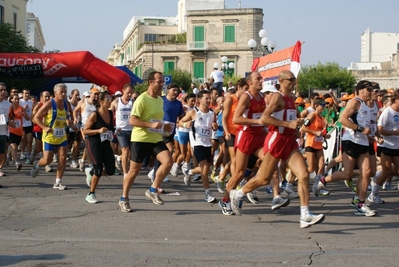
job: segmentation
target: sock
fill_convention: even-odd
[[[301,219],[302,218],[303,218],[307,216],[310,212],[309,211],[309,207],[307,206],[300,206]]]
[[[152,187],[150,187],[150,192],[152,193],[156,193],[157,191],[157,189]]]
[[[120,197],[120,201],[124,201],[129,199],[126,197],[126,198],[122,196]]]
[[[56,178],[56,184],[58,184],[62,181],[61,180],[60,178]]]
[[[95,194],[95,192],[89,192],[89,195]]]
[[[193,175],[191,168],[188,172],[189,175]]]
[[[35,169],[39,168],[39,166],[38,161],[37,161],[34,166],[35,166]]]
[[[227,197],[222,197],[221,201],[222,199],[222,202],[226,203],[231,201],[229,200],[231,199],[225,198]]]
[[[208,194],[210,191],[210,189],[205,189],[205,194]]]
[[[326,184],[325,177],[322,177],[320,180],[320,182],[324,183],[322,184],[325,185]]]
[[[362,207],[363,206],[365,202],[364,201],[360,201],[359,199],[358,207]]]
[[[242,199],[245,195],[243,192],[242,188],[238,190],[237,191],[237,197],[240,199]]]
[[[372,187],[372,192],[371,193],[373,196],[378,195],[379,189],[380,189],[380,185],[376,184]]]
[[[253,170],[246,169],[245,174],[244,172],[244,177],[247,177],[251,175],[252,171]]]

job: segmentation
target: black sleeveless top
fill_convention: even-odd
[[[102,117],[99,113],[100,112],[96,111],[97,117],[97,119],[91,128],[92,129],[99,129],[103,127],[105,127],[109,129],[113,134],[114,130],[114,121],[113,112],[109,110],[108,110],[110,118],[110,122],[108,123],[105,122]],[[101,142],[100,134],[96,134],[94,135],[89,135],[91,136],[86,135],[86,138],[91,139],[89,140]]]

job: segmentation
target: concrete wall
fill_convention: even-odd
[[[351,71],[354,76],[355,76],[357,80],[367,80],[376,82],[380,84],[380,88],[383,89],[395,88],[399,88],[399,70],[397,69],[392,69],[390,70],[363,70]]]
[[[17,15],[17,22],[16,29],[17,31],[21,31],[21,34],[25,36],[26,30],[26,7],[28,0],[0,0],[0,5],[4,7],[4,22],[6,23],[10,23],[14,25],[14,13],[18,14]]]

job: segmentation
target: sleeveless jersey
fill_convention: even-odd
[[[361,104],[359,110],[352,114],[350,120],[354,123],[363,127],[370,127],[370,108],[366,105],[362,99],[356,97],[350,101],[359,101]],[[364,133],[358,132],[348,128],[344,128],[346,129],[343,135],[342,140],[346,141],[350,141],[357,144],[364,146],[369,146],[369,142],[367,137]]]
[[[28,116],[31,117],[33,109],[33,102],[31,100],[27,100],[21,99],[19,100],[21,108],[22,107],[27,106],[29,107],[26,109],[25,110]],[[25,117],[22,118],[23,122],[23,127],[27,127],[32,126],[32,121],[30,120],[26,120]]]
[[[52,110],[45,115],[43,123],[48,127],[53,129],[53,132],[49,133],[43,133],[42,141],[54,145],[58,145],[62,143],[67,140],[65,128],[66,128],[67,111],[66,113],[67,107],[65,100],[64,103],[64,109],[62,110],[58,108],[56,103],[54,99],[51,100]]]
[[[34,132],[42,132],[42,128],[36,124],[34,124],[33,129]],[[41,103],[40,101],[37,105],[39,106],[39,110],[40,108],[43,104],[42,101]],[[43,118],[40,118],[41,121],[43,121]]]
[[[117,128],[119,128],[124,131],[130,131],[133,129],[133,125],[132,127],[129,122],[130,114],[132,110],[132,106],[133,104],[132,100],[129,100],[127,104],[124,104],[121,97],[118,98],[118,103],[117,108],[115,111],[115,119],[116,123],[115,124]]]
[[[23,121],[22,108],[20,105],[15,111],[11,105],[10,110],[10,115],[9,117],[13,119],[15,127],[9,127],[9,132],[14,134],[17,135],[22,136],[23,134]]]
[[[256,100],[255,98],[250,92],[246,91],[245,93],[250,97],[250,106],[244,111],[243,116],[244,118],[253,119],[259,119],[264,111],[266,107],[266,104],[264,100],[263,94],[260,93],[260,100]],[[240,125],[239,128],[240,130],[252,133],[253,134],[259,134],[263,135],[265,134],[264,127],[263,125]]]
[[[287,96],[280,92],[276,93],[280,93],[284,100],[285,104],[284,108],[283,109],[279,111],[273,112],[272,116],[277,119],[279,120],[288,121],[296,120],[297,118],[297,110],[295,106],[294,101],[291,97]],[[283,135],[288,136],[292,136],[294,137],[296,135],[297,129],[292,129],[284,127],[270,126],[269,127],[269,131],[272,132],[277,132]]]
[[[305,147],[311,147],[315,149],[322,149],[322,145],[324,140],[323,136],[317,136],[313,134],[309,133],[307,133],[306,144],[305,142]],[[318,131],[322,131],[325,129],[326,125],[324,118],[318,115],[314,112],[313,114],[315,115],[314,119],[311,124],[307,127],[311,130]]]
[[[189,130],[188,128],[181,127],[177,127],[176,125],[176,132],[187,132],[188,134]],[[194,109],[190,107],[187,105],[182,106],[186,108],[186,115],[190,110]]]
[[[379,112],[379,108],[376,102],[377,101],[373,101],[373,107],[370,108],[370,123],[369,127],[372,131],[373,132],[368,135],[373,136],[374,136],[377,130],[377,117]]]
[[[94,123],[91,129],[99,129],[103,127],[107,127],[108,131],[104,133],[92,135],[87,135],[86,138],[92,141],[101,142],[108,142],[112,141],[113,137],[114,127],[113,116],[113,112],[109,110],[110,122],[106,123],[101,116],[98,111],[96,111],[97,115],[97,119]]]
[[[86,98],[85,101],[85,106],[82,112],[81,111],[82,127],[83,128],[87,120],[91,113],[95,112],[97,109],[95,105],[93,104],[89,104]]]
[[[231,105],[227,120],[227,128],[230,134],[236,135],[238,130],[237,125],[236,126],[233,122],[233,117],[237,107],[238,103],[238,99],[235,95],[231,95],[232,103],[232,105]]]
[[[208,147],[212,146],[211,138],[212,130],[212,124],[214,121],[214,114],[213,110],[209,109],[208,113],[204,113],[196,107],[195,106],[196,116],[196,117],[189,133],[191,146],[201,146]]]

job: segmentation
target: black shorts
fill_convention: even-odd
[[[88,137],[85,141],[86,141],[86,150],[89,157],[93,166],[94,175],[100,178],[103,172],[103,167],[108,175],[113,175],[115,172],[115,160],[112,148],[109,141],[100,142],[93,138]]]
[[[365,146],[357,144],[347,140],[343,141],[342,142],[342,152],[347,154],[349,156],[356,159],[362,154],[369,153],[369,146]]]
[[[10,134],[10,142],[11,144],[15,143],[18,146],[20,144],[22,137],[23,136],[16,135],[12,133],[8,133]]]
[[[41,141],[42,139],[42,132],[34,132],[34,138]]]
[[[33,126],[26,126],[28,127],[23,127],[23,130],[25,134],[33,133]]]
[[[208,162],[206,163],[211,163],[212,161],[212,157],[211,150],[212,152],[212,147],[196,146],[194,146],[193,149],[195,158],[197,159],[198,163],[205,160]]]
[[[165,144],[170,143],[174,144],[172,143],[174,143],[174,138],[175,134],[165,137],[164,135],[163,140]]]
[[[81,136],[80,132],[78,132],[70,131],[68,137],[68,143],[79,142],[81,141]]]
[[[305,147],[305,152],[315,153],[322,150],[323,149],[316,149],[312,147]]]
[[[229,148],[230,147],[234,147],[235,145],[235,135],[231,134],[229,135],[231,136],[230,140],[225,139],[226,146]]]
[[[385,156],[392,157],[399,157],[399,149],[392,149],[384,147],[382,147],[378,146],[377,149],[377,154],[380,158],[382,152]]]
[[[0,154],[5,154],[6,147],[7,141],[7,136],[5,135],[0,135]]]
[[[375,156],[374,144],[370,144],[369,147],[368,151],[370,156],[374,155]]]
[[[253,154],[249,155],[249,157],[247,165],[247,169],[252,170],[255,166],[258,159],[258,157]]]
[[[158,155],[160,153],[165,150],[169,150],[168,149],[163,141],[161,141],[157,143],[139,142],[131,142],[130,145],[130,160],[135,162],[138,163],[142,163],[146,157],[148,153],[150,153],[154,156]]]

